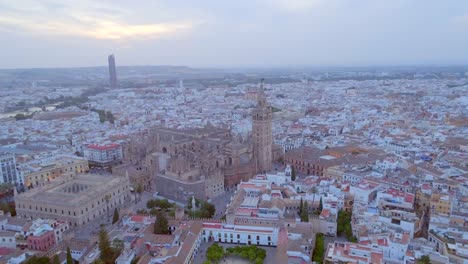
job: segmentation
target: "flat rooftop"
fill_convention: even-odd
[[[125,177],[110,175],[84,174],[79,174],[69,181],[65,182],[56,182],[41,188],[34,189],[24,193],[18,194],[17,201],[26,200],[42,201],[44,204],[63,205],[70,205],[70,206],[82,204],[86,201],[94,199],[96,196],[100,196],[111,188],[127,180]]]

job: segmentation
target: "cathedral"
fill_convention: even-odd
[[[242,181],[247,181],[258,173],[264,173],[271,170],[273,157],[272,126],[272,107],[268,104],[262,83],[257,93],[257,105],[252,112],[252,132],[251,137],[244,140],[232,136],[229,128],[219,128],[209,125],[203,128],[181,130],[162,127],[156,127],[150,128],[145,136],[130,142],[124,149],[124,158],[126,162],[144,168],[139,171],[148,174],[148,179],[144,180],[146,190],[158,191],[160,195],[179,202],[186,203],[190,197],[206,200],[222,193],[227,189],[233,188]],[[275,151],[277,157],[281,152]]]
[[[233,187],[241,181],[250,179],[255,174],[251,148],[235,140],[228,129],[209,127],[194,129],[180,130],[158,127],[150,130],[150,149],[146,157],[146,165],[154,180],[154,189],[159,192],[162,196],[185,203],[192,195],[196,198],[205,200],[220,194],[227,188]]]

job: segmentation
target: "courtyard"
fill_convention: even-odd
[[[257,246],[259,248],[263,248],[266,252],[266,257],[264,260],[264,264],[281,264],[276,262],[276,253],[277,247]],[[202,264],[206,259],[206,252],[209,247],[214,243],[212,242],[203,242],[200,246],[199,253],[196,255],[193,264]],[[251,263],[246,259],[235,256],[229,256],[224,259],[219,263],[224,264],[244,264]],[[232,247],[245,245],[243,244],[220,243],[218,244],[226,249],[226,248]]]

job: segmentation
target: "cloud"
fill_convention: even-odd
[[[318,7],[326,2],[327,1],[321,0],[267,0],[266,2],[283,11],[290,12],[302,12],[310,10],[310,9]]]
[[[0,28],[11,31],[25,31],[28,33],[43,35],[63,35],[87,37],[97,39],[118,40],[134,38],[158,38],[177,33],[189,30],[193,27],[195,23],[189,21],[149,22],[141,23],[128,21],[138,19],[130,13],[124,9],[94,3],[90,5],[72,5],[68,2],[58,3],[54,1],[45,1],[42,5],[37,3],[29,5],[20,4],[9,6],[5,3],[2,5],[8,7],[0,11]]]

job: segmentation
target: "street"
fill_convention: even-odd
[[[230,201],[231,198],[234,194],[235,189],[229,191],[227,191],[220,195],[215,197],[211,198],[211,203],[215,206],[216,210],[215,214],[213,217],[214,219],[218,219],[222,218],[225,214],[226,213],[227,205]]]

